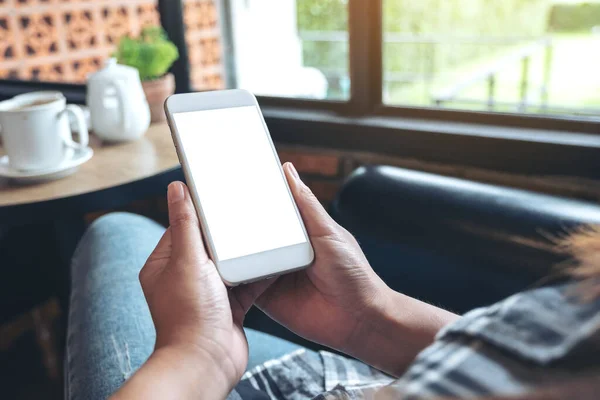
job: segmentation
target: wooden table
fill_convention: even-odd
[[[154,124],[143,138],[132,142],[116,144],[103,143],[95,137],[91,136],[91,146],[94,150],[94,156],[73,175],[56,181],[29,185],[19,185],[0,177],[0,224],[20,224],[66,218],[79,217],[88,212],[116,208],[136,200],[161,193],[166,193],[166,187],[171,181],[183,178],[168,126],[164,124]]]

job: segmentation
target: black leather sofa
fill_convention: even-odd
[[[558,252],[554,239],[581,225],[600,223],[600,205],[585,202],[387,166],[369,166],[358,169],[345,183],[331,210],[334,218],[356,236],[374,269],[393,289],[460,313],[498,301],[512,294],[537,284],[555,275],[556,265],[567,256]]]
[[[600,205],[585,202],[387,166],[368,166],[356,170],[344,184],[330,210],[335,219],[355,235],[374,269],[393,289],[459,313],[496,302],[514,293],[545,282],[555,275],[553,268],[567,256],[557,251],[553,239],[579,226],[587,224],[600,224]],[[254,309],[248,317],[248,326],[313,347],[270,321]]]

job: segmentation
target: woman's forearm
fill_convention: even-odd
[[[419,352],[432,343],[439,330],[460,317],[454,314],[422,302],[389,289],[384,295],[384,300],[357,329],[347,347],[343,351],[377,368],[394,376],[401,376]]]
[[[114,400],[142,399],[199,399],[222,400],[228,395],[231,389],[231,383],[227,381],[225,374],[221,373],[217,361],[212,359],[208,354],[200,354],[178,349],[163,348],[156,350],[143,366],[124,384],[122,388],[110,398]]]

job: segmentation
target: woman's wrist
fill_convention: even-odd
[[[182,384],[186,385],[202,399],[207,398],[225,398],[237,383],[233,373],[229,371],[229,367],[226,363],[227,357],[220,357],[209,351],[201,347],[195,346],[167,346],[155,350],[152,357],[159,357],[163,363],[179,373],[182,379]]]
[[[197,348],[180,346],[166,346],[156,349],[146,362],[113,397],[113,399],[143,398],[150,399],[176,398],[181,399],[225,399],[237,382],[233,381],[222,369],[222,363],[215,361],[210,353]]]
[[[414,359],[418,353],[433,342],[440,329],[457,319],[456,315],[397,292],[386,286],[381,291],[379,299],[367,312],[353,336],[352,342],[349,346],[348,353],[381,370],[395,376],[400,376]]]

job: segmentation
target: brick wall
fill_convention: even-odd
[[[156,0],[0,0],[0,79],[38,80],[48,82],[85,83],[87,75],[101,67],[105,59],[111,56],[120,38],[124,35],[137,35],[143,26],[160,24]],[[223,68],[219,21],[219,0],[184,0],[184,12],[190,59],[192,84],[195,89],[219,89],[224,87]]]
[[[189,61],[191,66],[190,77],[192,88],[199,90],[221,89],[225,88],[223,53],[221,38],[220,16],[221,0],[184,0],[184,20]]]

